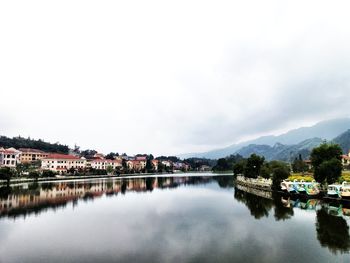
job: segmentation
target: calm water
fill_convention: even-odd
[[[267,193],[235,188],[231,176],[163,177],[159,178],[115,179],[39,184],[0,188],[0,262],[170,262],[342,262],[350,262],[350,239],[349,234],[350,210],[338,204],[327,204],[314,200],[289,200],[280,196],[272,196]]]

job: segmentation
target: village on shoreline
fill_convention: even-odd
[[[0,147],[0,169],[8,173],[10,178],[18,177],[33,178],[61,178],[64,176],[76,177],[83,176],[95,177],[108,175],[111,176],[164,173],[188,172],[192,171],[199,172],[211,171],[211,166],[204,160],[198,159],[191,159],[184,161],[174,156],[161,156],[154,159],[153,155],[139,154],[133,156],[114,154],[110,154],[106,155],[92,151],[83,154],[76,151],[71,151],[67,154],[59,153],[50,153],[38,149],[28,148],[19,148],[17,149],[13,147],[7,148]]]
[[[151,154],[138,154],[131,156],[125,153],[121,154],[112,152],[108,154],[99,153],[95,150],[82,150],[77,146],[72,149],[65,145],[48,143],[41,140],[36,140],[19,137],[9,138],[1,135],[0,148],[0,180],[13,182],[37,180],[41,181],[46,179],[57,180],[64,178],[70,179],[89,178],[95,178],[107,176],[118,176],[147,175],[167,173],[168,174],[186,172],[228,172],[236,176],[242,175],[248,178],[255,178],[259,177],[273,179],[275,173],[283,171],[283,179],[311,181],[318,178],[314,177],[315,168],[318,164],[312,161],[312,153],[309,159],[303,159],[300,154],[292,162],[268,161],[262,156],[254,154],[247,158],[235,154],[215,160],[200,158],[188,158],[183,160],[175,156],[163,156],[155,157]],[[340,170],[333,181],[344,180],[348,181],[349,177],[348,171],[350,166],[350,153],[344,155],[338,145],[325,143],[318,148],[325,152],[331,152],[333,156],[324,160],[327,165],[326,170],[331,172],[337,166]],[[332,165],[326,162],[333,160]]]

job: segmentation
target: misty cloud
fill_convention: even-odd
[[[0,25],[0,33],[3,39],[0,43],[0,119],[2,134],[9,136],[22,135],[65,143],[71,146],[76,143],[83,148],[95,148],[100,151],[139,152],[152,152],[156,154],[172,154],[206,150],[228,145],[247,138],[269,133],[276,133],[329,118],[348,116],[350,84],[348,73],[350,57],[349,49],[350,37],[348,9],[350,5],[346,0],[331,4],[327,1],[295,1],[284,3],[277,1],[247,1],[243,2],[219,1],[180,1],[170,4],[162,1],[117,3],[110,1],[98,3],[84,1],[49,3],[44,1],[24,2],[19,5],[9,2],[0,4]]]

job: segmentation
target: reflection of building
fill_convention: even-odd
[[[35,149],[27,148],[20,148],[19,151],[21,152],[20,157],[20,162],[23,163],[27,163],[31,162],[45,158],[47,158],[49,154],[43,151]]]
[[[50,154],[47,158],[43,159],[42,160],[42,169],[45,170],[49,170],[60,173],[64,173],[71,169],[77,170],[86,168],[86,160],[84,157],[80,158],[72,155],[60,154]]]
[[[126,191],[137,192],[142,192],[151,191],[156,188],[174,188],[181,184],[194,184],[202,180],[189,177],[180,178],[166,177],[155,178],[151,177],[144,178],[116,179],[112,179],[106,180],[104,179],[80,181],[70,181],[54,183],[44,183],[39,185],[31,184],[25,184],[20,188],[16,188],[16,191],[11,191],[13,188],[0,188],[0,217],[7,214],[15,215],[24,214],[32,212],[36,212],[47,207],[55,207],[59,205],[64,205],[71,201],[75,201],[79,199],[98,197],[104,194],[112,194],[125,193]],[[1,191],[5,191],[6,195]]]
[[[6,167],[15,168],[16,166],[20,161],[20,151],[17,150],[13,148],[3,149],[5,148],[0,148],[0,167]]]

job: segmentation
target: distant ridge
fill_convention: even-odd
[[[297,145],[311,139],[312,144],[316,145],[317,140],[325,140],[329,141],[332,140],[340,134],[350,129],[350,118],[340,118],[320,122],[310,127],[303,127],[291,130],[283,134],[277,136],[271,135],[267,136],[263,136],[256,139],[236,144],[223,148],[201,153],[195,153],[185,154],[179,155],[180,158],[197,157],[202,157],[206,158],[215,159],[222,158],[240,151],[244,147],[251,145],[260,145],[261,147],[255,147],[257,151],[261,151],[265,147],[267,146],[274,147],[278,143],[286,146],[287,145],[295,147],[301,147]],[[246,148],[241,151],[248,152]]]
[[[350,148],[350,129],[349,129],[335,138],[334,138],[333,142],[338,144],[340,145],[342,149],[344,154],[347,154],[349,152]]]

